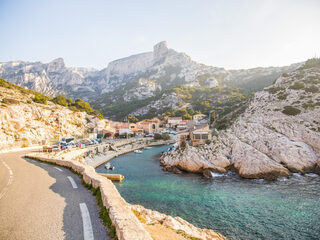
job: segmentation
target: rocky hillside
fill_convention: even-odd
[[[108,117],[115,115],[113,112],[109,116],[109,111],[104,108],[120,101],[124,103],[130,103],[145,100],[138,105],[145,108],[154,98],[158,98],[167,89],[181,85],[192,87],[204,87],[213,88],[219,85],[228,85],[234,87],[240,87],[252,91],[268,86],[278,77],[283,73],[297,68],[299,64],[294,64],[287,67],[281,67],[259,68],[243,70],[227,70],[223,68],[208,66],[195,62],[187,55],[168,48],[167,42],[160,42],[154,46],[153,51],[139,54],[110,62],[108,66],[102,70],[98,70],[87,68],[70,68],[66,66],[62,58],[56,59],[49,63],[16,61],[4,63],[0,63],[0,77],[19,85],[24,86],[50,96],[61,94],[74,98],[81,98],[92,103]],[[132,111],[139,111],[138,107]]]
[[[26,147],[34,144],[38,144],[43,140],[47,140],[51,141],[58,140],[59,136],[81,136],[85,135],[97,126],[104,126],[106,120],[101,120],[85,112],[81,112],[76,109],[70,109],[46,100],[44,96],[38,93],[13,84],[8,83],[1,79],[0,80],[0,149],[14,147]]]
[[[179,149],[160,160],[167,169],[177,168],[193,172],[204,172],[208,175],[208,171],[224,173],[231,169],[244,178],[255,178],[276,179],[280,177],[287,177],[294,173],[301,173],[320,172],[320,64],[320,59],[312,59],[307,61],[305,65],[294,71],[279,77],[273,85],[257,93],[247,109],[228,130],[220,132],[211,144],[198,148],[187,146],[186,149]]]

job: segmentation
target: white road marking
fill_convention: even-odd
[[[57,167],[53,167],[56,169],[61,172],[63,172],[63,170]]]
[[[86,204],[85,203],[81,203],[79,204],[82,218],[83,224],[83,226],[84,240],[94,240],[94,238],[92,226],[89,212]]]
[[[74,189],[78,188],[77,185],[74,180],[71,176],[66,177],[68,178],[73,188],[76,188]]]
[[[0,195],[0,199],[5,195],[7,191],[10,184],[12,184],[13,180],[13,172],[6,162],[1,159],[1,161],[5,166],[8,169],[9,173],[9,179],[7,184],[3,190],[1,191]]]

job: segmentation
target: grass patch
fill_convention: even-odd
[[[138,211],[133,209],[131,209],[134,214],[138,219],[141,223],[146,224],[146,220],[144,216]]]
[[[283,111],[281,112],[287,115],[289,115],[293,116],[297,115],[301,113],[301,110],[297,108],[290,106],[285,106]]]
[[[81,181],[84,186],[91,191],[94,196],[96,196],[98,206],[100,207],[99,217],[102,219],[103,223],[109,230],[108,234],[109,234],[110,237],[116,240],[118,239],[116,234],[116,230],[114,226],[113,227],[112,222],[109,215],[109,210],[103,205],[100,188],[95,188],[90,184],[85,183],[83,179],[83,177]]]

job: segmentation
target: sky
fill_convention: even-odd
[[[152,51],[155,44],[166,39],[169,47],[179,52],[185,52],[195,61],[208,65],[233,69],[274,66],[282,66],[303,61],[316,56],[320,58],[320,0],[133,0],[0,0],[0,62],[17,60],[49,62],[58,57],[64,58],[66,65],[71,67],[93,67],[99,69],[105,68],[109,62],[138,53]]]

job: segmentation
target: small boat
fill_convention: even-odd
[[[110,163],[106,163],[108,164],[105,164],[105,168],[108,170],[114,170],[114,166],[110,166],[112,165]]]
[[[134,154],[135,153],[141,154],[143,152],[140,150],[134,150]]]
[[[146,147],[143,149],[151,149],[153,147]]]

